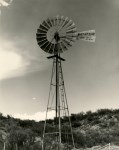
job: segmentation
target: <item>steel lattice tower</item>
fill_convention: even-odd
[[[64,61],[64,59],[59,56],[61,55],[53,55],[55,56],[48,57],[48,59],[52,58],[53,59],[53,63],[51,79],[49,96],[48,101],[46,116],[46,117],[43,134],[43,148],[44,150],[44,145],[45,137],[47,137],[47,136],[52,138],[55,139],[51,141],[55,142],[55,144],[51,143],[51,148],[53,145],[57,147],[58,150],[62,149],[60,148],[62,147],[70,145],[72,145],[73,148],[74,146],[74,141],[71,124],[69,113],[68,105],[67,100],[65,89],[63,76],[62,67],[61,61]],[[54,128],[53,131],[47,132],[47,116],[49,111],[50,111],[53,110],[55,111],[55,121],[53,127]]]

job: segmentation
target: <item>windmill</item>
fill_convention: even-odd
[[[61,16],[57,16],[53,18],[49,18],[42,22],[37,30],[36,37],[38,44],[39,45],[41,49],[50,54],[52,54],[53,55],[46,58],[51,59],[53,59],[52,75],[51,76],[50,88],[48,101],[46,114],[46,118],[44,126],[43,135],[42,150],[51,149],[58,150],[65,149],[69,149],[75,148],[74,140],[72,130],[71,122],[69,114],[68,104],[66,94],[64,83],[63,73],[62,68],[62,61],[66,61],[59,55],[70,48],[75,41],[79,39],[86,41],[93,42],[95,42],[96,35],[95,34],[95,30],[91,30],[80,32],[78,32],[75,23],[67,17]],[[50,111],[51,111],[54,110],[55,112],[55,116],[54,121],[53,123],[49,125],[48,120],[47,118]],[[49,142],[48,144],[46,143]],[[46,146],[48,145],[49,147]]]

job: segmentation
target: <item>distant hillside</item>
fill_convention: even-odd
[[[110,109],[101,109],[94,112],[89,111],[85,113],[82,112],[78,114],[71,114],[71,118],[75,143],[77,148],[85,148],[94,146],[103,145],[110,143],[116,143],[117,146],[119,142],[119,109],[112,110]],[[23,146],[25,150],[35,150],[40,149],[41,145],[41,140],[44,123],[44,121],[37,122],[28,120],[24,120],[16,119],[8,115],[7,117],[3,116],[1,112],[0,115],[0,150],[3,148],[3,143],[5,140],[6,144],[6,150],[14,150],[17,145],[19,148],[19,150],[23,150]],[[52,125],[54,121],[55,120],[48,120],[49,130],[54,127],[52,127]],[[67,117],[66,120],[62,121],[66,123]]]

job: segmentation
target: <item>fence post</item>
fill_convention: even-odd
[[[110,142],[109,144],[109,150],[110,150]]]
[[[16,142],[16,150],[18,150],[18,147]]]
[[[4,141],[4,146],[3,150],[5,150],[5,146],[6,146]]]

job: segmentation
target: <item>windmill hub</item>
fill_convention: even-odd
[[[56,41],[57,44],[59,40],[60,41],[59,33],[57,32],[55,32],[54,37],[54,38]]]

